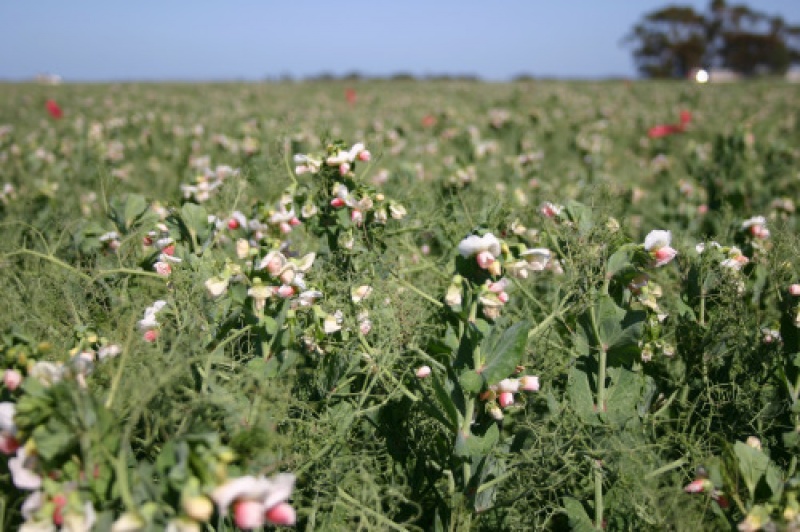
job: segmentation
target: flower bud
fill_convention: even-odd
[[[420,379],[424,379],[430,375],[432,371],[430,367],[426,365],[424,365],[417,369],[415,373],[416,377]]]
[[[800,296],[800,284],[791,284],[789,288],[789,293],[793,296]]]
[[[182,504],[183,509],[187,516],[199,522],[207,522],[212,516],[214,509],[212,501],[207,497],[203,495],[184,498]]]
[[[277,295],[282,298],[286,298],[291,297],[294,293],[295,292],[294,287],[287,285],[282,285],[277,291]]]
[[[335,208],[340,208],[344,206],[345,204],[345,200],[341,198],[337,197],[333,199],[332,199],[330,203],[331,206]]]
[[[490,265],[495,262],[495,257],[488,251],[480,251],[476,256],[476,260],[480,268],[484,269],[488,269]]]
[[[265,519],[263,511],[263,507],[260,502],[251,500],[240,500],[234,504],[234,522],[239,528],[246,529],[253,529],[263,526]]]
[[[492,402],[487,404],[486,407],[487,412],[491,417],[497,421],[501,421],[504,417],[504,416],[501,410],[497,405],[497,404]]]
[[[753,436],[751,436],[747,438],[746,443],[749,447],[756,449],[760,451],[762,448],[761,442],[758,437]]]
[[[498,397],[498,401],[500,405],[504,409],[514,404],[514,397],[512,392],[501,392]]]
[[[532,392],[539,391],[540,387],[539,376],[526,375],[519,378],[520,386],[523,391]]]
[[[8,369],[4,371],[3,380],[4,384],[11,392],[17,389],[21,383],[23,379],[21,372],[15,369]]]
[[[279,526],[293,526],[296,521],[296,512],[287,502],[282,502],[267,510],[264,516],[269,523]]]

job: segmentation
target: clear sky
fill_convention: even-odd
[[[19,81],[41,72],[59,73],[67,81],[135,80],[212,80],[235,79],[257,80],[288,74],[298,78],[325,72],[339,75],[354,71],[369,75],[388,75],[399,72],[416,74],[474,74],[489,80],[505,80],[523,72],[536,76],[571,77],[636,76],[630,50],[620,43],[641,15],[674,2],[705,10],[708,0],[663,1],[659,0],[343,0],[336,1],[204,0],[0,0],[0,79]],[[781,15],[790,23],[800,24],[800,0],[751,0],[749,6],[772,15]]]

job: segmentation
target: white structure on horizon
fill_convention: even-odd
[[[64,81],[60,75],[49,73],[41,73],[36,75],[35,79],[37,83],[48,85],[59,85]]]

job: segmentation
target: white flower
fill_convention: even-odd
[[[16,426],[14,421],[14,417],[16,412],[16,407],[15,403],[7,402],[2,402],[0,405],[0,432],[8,434],[12,436],[16,434]]]
[[[677,254],[676,250],[670,246],[671,242],[671,232],[666,230],[652,230],[646,237],[644,243],[644,249],[651,254],[655,261],[654,267],[662,266],[673,260]]]
[[[110,357],[111,358],[115,357],[121,353],[121,347],[115,344],[111,344],[102,347],[97,351],[98,359],[103,360]]]
[[[45,386],[49,386],[62,380],[64,370],[63,366],[52,362],[42,361],[37,361],[29,371],[29,376],[30,376],[36,379]]]
[[[126,512],[117,519],[112,525],[111,532],[138,532],[143,531],[146,525],[143,519],[135,513],[130,512]]]
[[[326,334],[331,334],[342,329],[343,315],[341,310],[337,310],[334,314],[328,314],[325,318],[323,324],[323,329]]]
[[[26,521],[30,521],[36,513],[46,501],[43,491],[35,491],[30,493],[23,503],[21,508],[21,512]]]
[[[230,281],[226,278],[216,276],[211,278],[210,278],[205,282],[205,286],[207,290],[212,298],[217,298],[226,292]]]
[[[42,478],[32,470],[36,464],[36,460],[35,456],[27,456],[24,446],[18,449],[14,458],[9,459],[8,464],[9,471],[11,472],[13,484],[19,489],[24,490],[36,490],[40,488],[42,484]]]
[[[140,330],[144,331],[156,328],[160,325],[155,318],[156,314],[167,304],[166,301],[158,300],[152,305],[146,308],[143,319],[138,321],[137,325]]]
[[[322,297],[322,292],[315,290],[307,290],[302,292],[298,295],[297,302],[300,307],[307,307],[312,305],[318,299]]]
[[[748,219],[743,222],[740,229],[747,229],[754,226],[762,226],[766,224],[766,220],[764,216],[756,216]]]
[[[232,503],[238,499],[257,501],[262,505],[265,511],[288,499],[291,495],[296,477],[289,473],[282,473],[270,478],[249,476],[235,478],[218,487],[212,492],[211,497],[217,505],[220,513],[224,514]]]
[[[458,250],[462,257],[467,258],[474,256],[486,250],[495,258],[499,256],[501,252],[500,242],[493,234],[488,233],[483,236],[471,235],[460,242],[458,246]]]
[[[501,392],[508,392],[515,393],[519,391],[520,385],[520,381],[517,379],[512,379],[508,378],[500,381],[496,386],[497,391]]]
[[[543,248],[535,248],[531,249],[527,249],[521,253],[521,257],[527,262],[529,270],[533,272],[542,271],[546,268],[551,256],[550,250]]]
[[[359,303],[369,297],[373,289],[367,285],[363,285],[358,287],[351,290],[351,298],[354,303]]]
[[[671,243],[671,232],[667,230],[653,230],[645,237],[644,246],[645,250],[650,251],[656,250],[662,247],[668,247]]]

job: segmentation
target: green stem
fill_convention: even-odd
[[[596,317],[595,307],[591,306],[589,310],[592,329],[597,343],[597,347],[599,354],[598,368],[596,406],[599,413],[605,411],[605,386],[607,358],[607,347],[602,344]]]
[[[28,249],[22,249],[17,251],[5,254],[3,257],[9,257],[19,255],[30,255],[48,261],[74,273],[86,281],[91,283],[93,281],[92,277],[61,260],[53,256],[32,250]]]
[[[94,279],[110,275],[117,274],[124,274],[135,275],[154,278],[162,280],[166,280],[164,277],[154,272],[150,272],[142,270],[137,270],[125,268],[115,268],[117,269],[101,270],[94,276]]]
[[[405,287],[411,290],[421,297],[433,304],[439,308],[443,308],[444,304],[407,282],[396,275],[394,275],[397,281]]]
[[[684,457],[676,460],[657,469],[645,475],[643,479],[648,479],[653,478],[667,472],[682,466],[689,461]]]
[[[598,461],[595,465],[594,477],[595,489],[595,528],[602,530],[603,528],[603,516],[604,512],[603,499],[602,472],[600,465]]]

